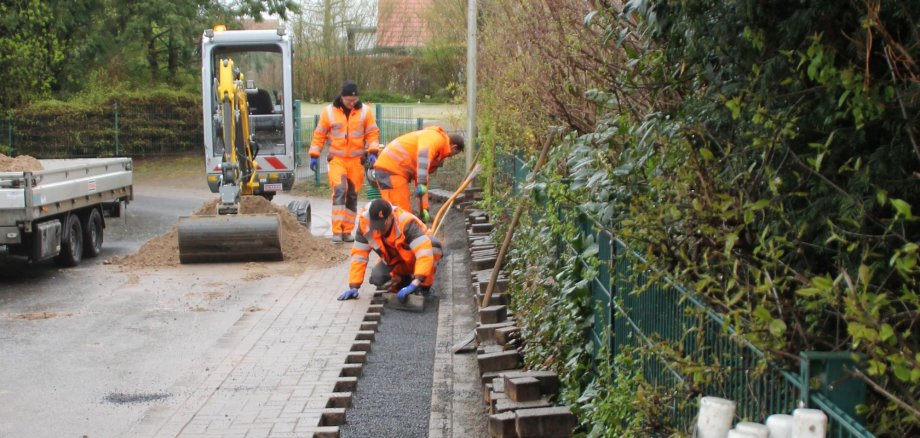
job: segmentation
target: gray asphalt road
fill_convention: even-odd
[[[30,266],[16,262],[0,264],[0,437],[123,436],[153,403],[170,403],[181,395],[168,392],[180,376],[204,372],[214,364],[205,363],[202,355],[231,327],[249,307],[258,307],[292,277],[266,275],[245,279],[250,270],[263,268],[220,265],[170,268],[158,272],[128,271],[102,263],[105,259],[134,252],[145,241],[168,230],[180,216],[191,212],[212,196],[204,190],[140,189],[123,219],[111,219],[107,225],[102,255],[71,269],[59,269],[49,262]]]

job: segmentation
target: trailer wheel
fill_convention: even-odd
[[[85,220],[83,227],[83,256],[87,258],[92,258],[98,256],[101,251],[103,240],[103,220],[99,210],[94,208]]]
[[[68,214],[64,220],[64,226],[62,230],[61,241],[61,249],[59,254],[54,257],[54,261],[58,266],[65,267],[72,267],[77,265],[82,261],[83,243],[83,230],[79,218],[73,214]]]

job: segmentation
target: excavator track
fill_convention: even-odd
[[[178,223],[179,263],[213,263],[263,261],[283,261],[279,216],[274,214],[229,214],[224,215],[180,217]]]

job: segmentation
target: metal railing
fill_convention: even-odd
[[[572,222],[578,229],[578,240],[588,245],[597,245],[596,261],[585,260],[566,239],[556,236],[556,249],[577,255],[583,270],[597,272],[589,284],[594,303],[593,326],[590,334],[597,355],[606,341],[613,355],[637,351],[645,380],[669,395],[674,402],[669,406],[675,425],[686,432],[692,430],[699,395],[712,395],[734,400],[737,404],[736,416],[742,420],[762,422],[771,414],[790,413],[797,407],[815,407],[823,410],[829,418],[829,437],[873,437],[856,412],[856,405],[865,402],[866,385],[855,379],[846,379],[847,370],[856,366],[848,352],[804,352],[800,354],[798,374],[772,360],[746,340],[725,320],[702,301],[699,297],[660,272],[653,271],[642,257],[603,225],[573,208],[556,211],[560,220]],[[530,169],[518,155],[501,154],[495,158],[504,178],[513,180],[513,193],[517,194]],[[690,371],[676,363],[703,364],[700,368]]]

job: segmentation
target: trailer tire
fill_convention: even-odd
[[[77,265],[82,261],[83,245],[83,230],[78,216],[73,214],[68,214],[64,220],[64,224],[61,235],[61,249],[59,254],[54,257],[54,261],[58,266],[65,267],[72,267]]]
[[[103,242],[103,231],[104,225],[102,217],[98,209],[93,208],[87,216],[83,225],[83,256],[86,258],[93,258],[100,254]]]

